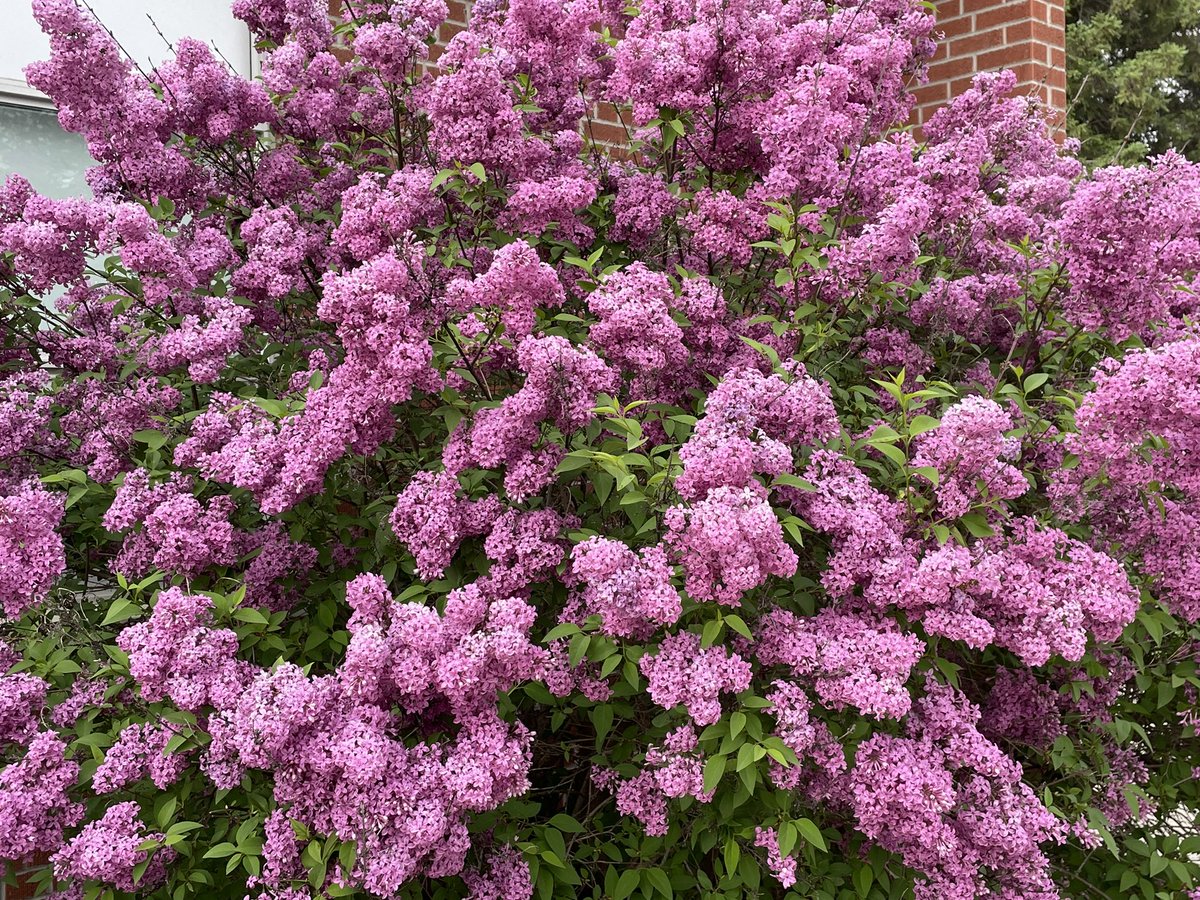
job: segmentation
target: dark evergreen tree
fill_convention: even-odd
[[[1068,132],[1082,141],[1082,155],[1093,163],[1129,162],[1173,148],[1193,159],[1200,159],[1200,0],[1067,0],[1067,45],[1070,106]]]

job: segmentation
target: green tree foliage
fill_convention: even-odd
[[[1173,148],[1193,159],[1200,159],[1200,2],[1196,0],[1067,0],[1067,47],[1070,108],[1068,119],[1068,133],[1082,142],[1082,156],[1095,164],[1135,161]]]

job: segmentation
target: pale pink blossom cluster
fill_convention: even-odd
[[[599,769],[593,772],[593,781],[600,787],[614,792],[618,812],[639,820],[648,836],[664,836],[668,830],[668,800],[690,797],[705,803],[711,800],[713,792],[703,790],[703,756],[697,752],[697,736],[693,727],[684,725],[666,734],[662,744],[648,748],[645,755],[645,766],[633,777],[621,779],[614,771]]]
[[[636,553],[624,544],[606,538],[592,537],[574,546],[572,553],[572,574],[585,585],[581,598],[583,615],[599,615],[606,633],[622,637],[647,638],[661,627],[673,625],[682,612],[681,598],[672,582],[673,572],[664,549],[658,546],[645,548]]]
[[[27,483],[10,492],[0,490],[0,609],[6,618],[14,618],[44,599],[66,567],[65,547],[58,530],[64,514],[64,502],[62,496],[51,492],[34,483]]]
[[[917,886],[917,896],[928,900],[937,897],[971,900],[987,890],[984,879],[993,880],[1010,897],[1057,898],[1048,859],[1039,845],[1064,839],[1067,827],[1048,810],[1021,779],[1021,767],[977,730],[979,710],[953,689],[930,680],[903,737],[877,733],[859,746],[851,779],[851,805],[860,830],[896,854],[928,879]]]
[[[913,466],[934,468],[939,476],[936,491],[940,513],[950,518],[961,517],[975,505],[991,500],[1010,500],[1021,496],[1030,488],[1020,470],[1011,463],[1021,451],[1019,439],[1006,437],[1005,433],[1013,428],[1011,417],[994,401],[978,397],[970,397],[948,409],[943,415],[939,427],[918,437]]]
[[[901,719],[908,713],[912,700],[905,685],[912,669],[922,656],[924,645],[916,635],[903,633],[891,619],[879,619],[828,609],[811,618],[800,618],[783,610],[773,611],[761,625],[761,635],[755,653],[764,665],[783,665],[789,667],[793,677],[808,680],[822,703],[832,709],[849,705],[873,717]]]
[[[721,716],[720,694],[725,693],[737,694],[749,686],[752,672],[750,663],[737,654],[720,647],[701,648],[701,637],[686,631],[662,639],[657,654],[642,657],[638,665],[648,682],[647,691],[656,704],[668,710],[682,703],[694,723],[701,726],[714,724]]]

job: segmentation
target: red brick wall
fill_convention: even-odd
[[[1061,114],[1066,112],[1065,0],[936,0],[938,28],[944,36],[930,65],[928,83],[916,89],[917,105],[915,124],[924,124],[937,109],[969,86],[972,76],[979,72],[1010,68],[1017,73],[1019,91],[1036,95]]]

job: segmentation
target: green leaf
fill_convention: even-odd
[[[135,885],[138,884],[152,861],[152,856],[148,855],[146,859],[141,860],[134,868],[132,874],[132,880]]]
[[[736,711],[731,714],[730,721],[730,728],[729,732],[731,738],[736,738],[746,726],[747,718],[744,712]]]
[[[597,750],[602,746],[605,738],[611,729],[615,712],[611,704],[603,704],[595,708],[590,715],[596,734],[596,744]]]
[[[977,538],[983,538],[993,536],[995,532],[988,523],[984,515],[979,512],[972,512],[961,517],[959,521],[968,531],[973,536]]]
[[[345,841],[340,846],[338,852],[339,862],[344,872],[350,872],[354,867],[357,860],[357,844],[353,841]]]
[[[752,634],[749,628],[740,615],[735,614],[725,616],[724,620],[727,626],[748,640],[753,640]]]
[[[549,643],[567,636],[576,634],[580,632],[579,625],[568,622],[559,624],[550,630],[541,641],[544,643]]]
[[[736,873],[741,854],[740,847],[735,838],[729,838],[724,846],[723,857],[726,873],[731,874]]]
[[[178,801],[176,797],[169,795],[159,802],[155,817],[156,821],[160,828],[165,828],[173,817],[178,805]]]
[[[1023,386],[1024,391],[1027,395],[1043,385],[1048,381],[1050,376],[1045,373],[1035,373],[1025,378]]]
[[[917,415],[909,424],[909,435],[914,437],[937,428],[940,426],[940,420],[927,415]]]
[[[88,493],[90,489],[89,485],[75,485],[69,489],[65,508],[69,510],[81,499]]]
[[[148,449],[153,450],[160,449],[167,441],[167,437],[158,430],[148,429],[134,432],[132,435],[133,440],[147,445]]]
[[[857,869],[852,877],[855,888],[860,898],[868,898],[874,879],[874,872],[870,866],[864,864]]]
[[[802,836],[811,844],[821,851],[827,851],[827,846],[823,836],[819,828],[810,819],[802,818],[795,822]]]
[[[784,473],[776,476],[772,483],[772,486],[783,486],[792,487],[807,492],[814,492],[818,489],[815,485],[808,481],[791,474]]]
[[[703,780],[704,792],[711,792],[715,790],[726,770],[727,758],[721,755],[717,755],[708,759],[704,767]]]
[[[673,889],[669,878],[664,870],[656,867],[644,870],[643,869],[644,877],[655,890],[668,900],[673,899]]]
[[[589,635],[583,634],[575,634],[570,640],[568,659],[570,667],[574,668],[578,666],[585,656],[591,639]]]
[[[263,625],[269,625],[269,619],[260,611],[251,607],[239,607],[233,611],[232,616],[235,620],[250,624]]]
[[[584,826],[571,816],[564,813],[557,813],[549,820],[549,824],[561,831],[572,834],[584,831]]]
[[[634,868],[627,868],[620,876],[613,894],[613,900],[624,900],[630,896],[638,886],[640,878],[639,870]]]
[[[922,477],[929,481],[934,488],[938,486],[940,479],[940,474],[936,468],[931,466],[922,466],[912,470],[913,475]]]
[[[872,447],[901,468],[907,464],[907,457],[901,448],[889,443],[872,443]]]
[[[894,429],[890,426],[885,424],[879,424],[872,432],[867,441],[872,444],[896,442],[900,440],[902,436]]]
[[[105,626],[122,622],[141,614],[142,610],[140,606],[128,598],[119,598],[110,607],[100,625]]]
[[[87,476],[85,471],[78,469],[68,469],[63,471],[44,476],[40,479],[43,484],[50,484],[59,483],[65,481],[80,484],[84,484],[87,480]]]
[[[234,844],[228,842],[224,842],[216,845],[206,852],[203,857],[205,859],[217,859],[229,857],[238,852]]]
[[[740,772],[753,764],[755,745],[751,743],[742,744],[738,752],[736,767],[736,771]]]
[[[555,470],[554,474],[558,475],[576,471],[586,468],[592,464],[595,458],[595,453],[592,451],[575,451],[566,455],[558,465]]]
[[[795,847],[798,836],[798,832],[796,826],[791,822],[782,822],[778,829],[778,844],[780,854],[785,857],[790,856]]]

